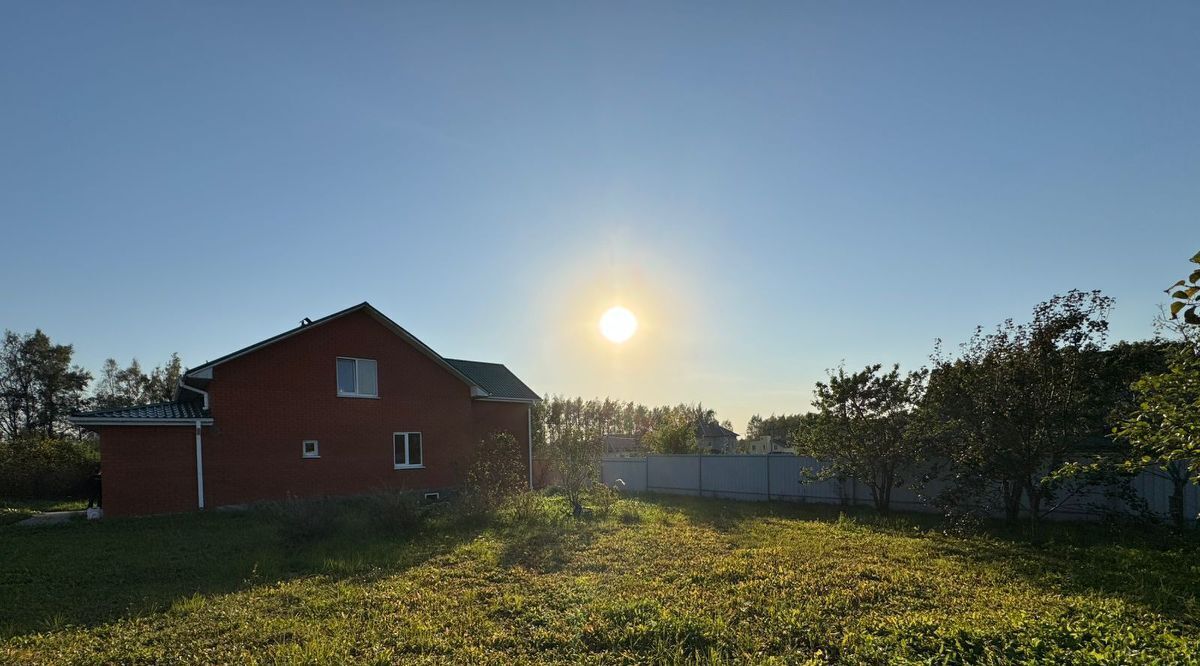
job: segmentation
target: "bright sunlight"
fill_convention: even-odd
[[[623,343],[633,336],[637,329],[638,323],[634,314],[629,310],[620,306],[614,306],[606,311],[601,318],[599,324],[602,335],[609,340],[615,343]]]

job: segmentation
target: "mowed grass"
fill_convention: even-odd
[[[86,500],[22,500],[0,499],[0,526],[15,523],[43,512],[54,511],[71,511],[85,509],[87,505]]]
[[[1036,541],[1019,534],[947,536],[925,519],[840,515],[836,509],[675,498],[623,499],[604,514],[572,520],[561,497],[528,496],[487,520],[464,520],[443,506],[421,527],[387,531],[364,505],[348,504],[331,513],[337,525],[300,522],[270,510],[81,523],[43,528],[0,527],[0,661],[19,663],[899,663],[1200,663],[1200,559],[1195,538],[1096,526],[1047,528]]]

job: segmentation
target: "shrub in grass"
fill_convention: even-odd
[[[594,505],[598,516],[605,517],[609,516],[613,508],[620,498],[617,492],[613,489],[601,483],[595,483],[589,494],[589,502]]]
[[[562,525],[565,515],[561,509],[561,503],[545,497],[538,493],[530,492],[516,495],[508,499],[499,509],[498,516],[500,524],[507,527],[556,527]]]
[[[617,513],[617,518],[622,524],[629,525],[640,523],[642,519],[641,513],[632,507],[626,506],[620,508]]]
[[[345,525],[339,503],[329,499],[301,499],[290,497],[288,499],[268,505],[266,510],[278,524],[279,533],[285,542],[292,544],[307,544],[327,538],[341,529]]]
[[[369,527],[374,531],[390,534],[411,534],[421,529],[425,523],[427,511],[420,498],[416,493],[390,490],[383,490],[364,497],[363,507]]]
[[[31,499],[35,498],[52,499],[68,497],[83,497],[86,491],[86,482],[99,466],[99,452],[94,441],[67,438],[59,439],[35,435],[27,435],[9,440],[0,440],[0,497]]]
[[[510,432],[498,431],[490,435],[479,443],[465,477],[462,494],[462,503],[464,510],[485,513],[494,511],[509,498],[527,489],[527,481],[520,444]]]

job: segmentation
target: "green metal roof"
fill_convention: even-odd
[[[89,423],[105,421],[182,421],[207,420],[212,418],[209,410],[204,409],[199,401],[186,402],[178,401],[93,411],[71,415],[71,420],[83,423]]]
[[[488,398],[521,401],[540,401],[540,396],[526,385],[518,378],[503,364],[482,362],[447,358],[445,360],[463,374],[469,377],[480,387],[488,393]]]

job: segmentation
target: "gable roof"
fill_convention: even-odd
[[[475,382],[449,363],[432,349],[371,305],[365,301],[359,304],[313,321],[306,323],[203,364],[195,368],[188,369],[184,374],[185,378],[202,376],[205,372],[217,366],[275,343],[352,313],[363,311],[371,316],[430,358],[473,388],[479,388]]]
[[[365,301],[359,304],[313,321],[301,325],[188,370],[183,375],[188,384],[202,388],[214,367],[352,313],[361,311],[371,316],[446,370],[457,377],[471,388],[472,397],[493,400],[528,402],[541,400],[539,396],[527,386],[502,364],[446,359],[371,305]],[[182,397],[182,388],[176,394],[176,398]]]
[[[186,402],[174,401],[137,406],[92,411],[73,415],[69,420],[76,425],[103,425],[125,424],[144,425],[175,424],[179,423],[190,424],[200,420],[202,425],[212,424],[211,413],[202,407],[201,403],[197,401]]]
[[[483,399],[529,402],[539,401],[541,397],[518,378],[503,364],[454,359],[444,360],[469,377],[488,394]]]
[[[716,423],[711,422],[701,423],[697,433],[701,437],[737,437],[739,434]]]

